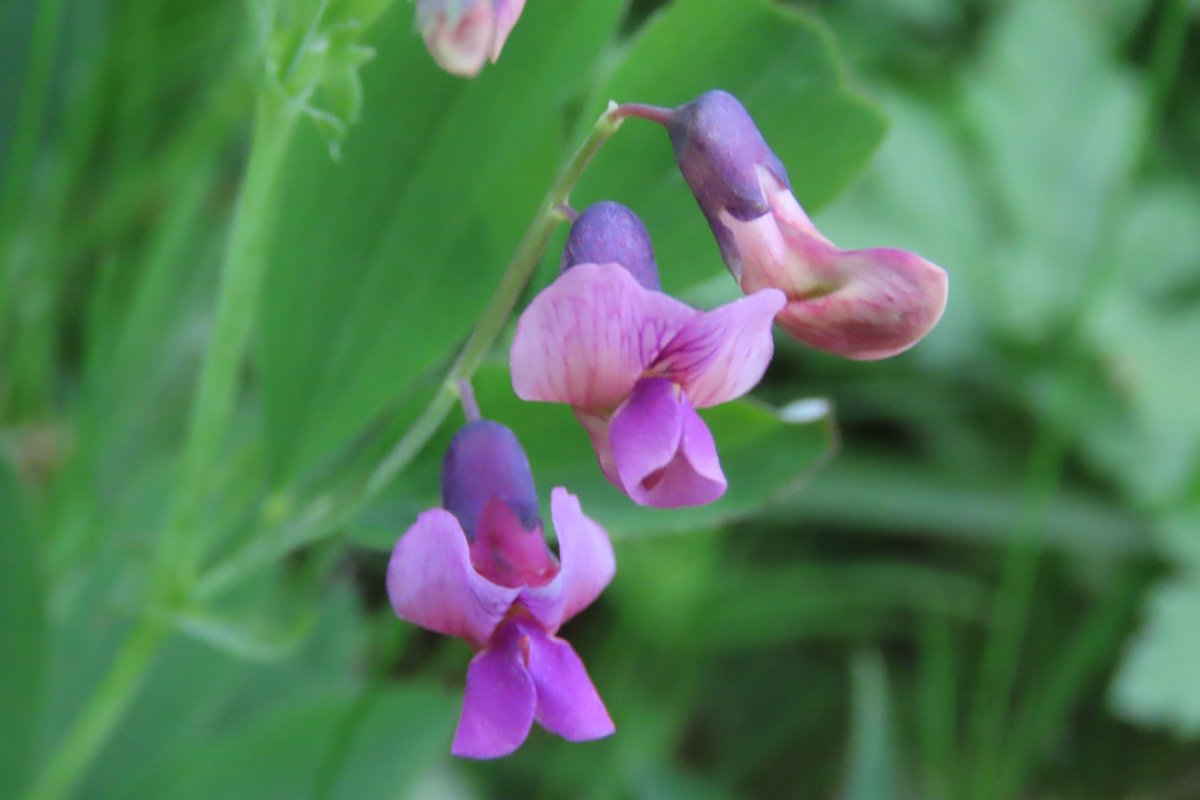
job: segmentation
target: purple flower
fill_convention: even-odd
[[[603,472],[612,483],[639,504],[658,507],[698,505],[718,499],[727,488],[712,436],[695,409],[727,402],[749,391],[761,378],[772,356],[771,321],[786,302],[782,292],[770,288],[704,313],[657,291],[658,281],[648,235],[635,214],[617,203],[601,203],[587,209],[573,224],[564,255],[564,273],[531,302],[519,320],[510,355],[510,367],[515,393],[524,400],[568,403],[589,434]]]
[[[559,544],[559,561],[550,552],[543,537],[531,472],[523,451],[510,429],[489,420],[476,420],[462,428],[451,443],[443,465],[443,506],[423,512],[396,544],[387,569],[388,596],[398,616],[430,630],[464,639],[477,651],[468,669],[465,697],[451,752],[469,758],[495,758],[514,752],[526,738],[535,719],[547,729],[575,742],[610,736],[615,728],[578,655],[567,642],[555,635],[563,623],[592,603],[615,575],[614,553],[605,531],[583,513],[576,497],[559,486],[551,492],[551,512]]]
[[[885,248],[842,251],[819,232],[793,196],[785,168],[766,143],[745,108],[733,95],[713,90],[672,111],[641,106],[627,106],[627,114],[647,117],[667,126],[681,172],[691,188],[716,237],[728,268],[746,294],[771,286],[783,290],[788,302],[776,321],[803,344],[850,358],[864,360],[886,358],[908,349],[933,328],[943,312],[947,297],[947,275],[941,268],[911,252]]]
[[[494,64],[498,59],[506,40],[522,12],[526,0],[418,0],[417,25],[434,60],[444,69],[452,74],[469,77],[477,75],[488,58]]]

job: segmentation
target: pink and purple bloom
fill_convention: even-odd
[[[699,311],[661,292],[648,234],[634,212],[611,201],[590,206],[573,224],[564,253],[562,274],[530,303],[519,320],[509,359],[514,390],[521,399],[569,404],[588,433],[606,478],[638,504],[659,507],[697,505],[715,501],[727,486],[712,436],[696,409],[727,402],[747,392],[759,382],[773,354],[771,323],[786,301],[782,293],[770,287],[711,311]]]
[[[856,360],[882,359],[905,351],[928,333],[940,318],[947,300],[948,279],[944,270],[912,252],[888,248],[842,250],[819,232],[793,195],[787,173],[740,102],[727,92],[711,91],[674,110],[636,105],[622,107],[625,115],[649,118],[667,126],[678,165],[713,230],[726,264],[744,292],[749,294],[770,286],[783,290],[788,300],[776,321],[800,342],[812,347]]]
[[[507,38],[522,12],[526,0],[417,0],[417,25],[434,60],[446,71],[456,75],[471,77],[478,74],[486,60],[497,61]]]
[[[615,728],[579,656],[567,642],[556,635],[561,625],[593,602],[612,579],[616,568],[612,547],[603,528],[583,514],[577,498],[561,486],[551,492],[551,513],[559,545],[559,559],[547,549],[529,462],[512,431],[494,421],[474,419],[458,432],[447,451],[442,470],[443,507],[425,511],[397,542],[388,565],[387,588],[396,615],[431,631],[462,638],[477,652],[468,668],[464,703],[451,750],[455,755],[479,759],[506,756],[523,744],[535,719],[545,728],[573,742],[609,736]]]

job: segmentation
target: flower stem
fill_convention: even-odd
[[[202,512],[222,444],[234,411],[239,371],[243,362],[264,273],[276,184],[298,116],[297,109],[267,86],[259,96],[249,160],[238,198],[222,271],[214,327],[202,368],[166,528],[158,542],[153,574],[145,604],[152,612],[141,617],[121,646],[113,662],[57,750],[52,755],[29,794],[29,800],[57,800],[67,795],[81,778],[133,700],[159,647],[171,632],[170,612],[187,602],[202,528]]]
[[[159,646],[169,631],[164,619],[148,616],[139,619],[119,650],[111,667],[91,696],[87,705],[46,765],[27,795],[28,800],[57,800],[66,796],[86,770],[131,703]]]
[[[618,106],[610,112],[618,119],[623,119],[629,117],[636,117],[655,122],[668,127],[674,110],[668,108],[638,103],[631,103]]]
[[[429,406],[372,473],[366,485],[364,500],[372,498],[398,474],[431,438],[452,407],[457,380],[470,380],[481,364],[507,322],[522,291],[528,283],[541,260],[553,230],[562,219],[559,208],[568,204],[569,196],[588,165],[605,141],[620,127],[622,120],[615,105],[611,104],[594,125],[589,135],[553,183],[524,235],[491,299]]]
[[[481,418],[480,410],[472,388],[471,384],[468,380],[460,378],[456,383],[457,389],[466,422],[478,422]]]
[[[295,106],[267,85],[259,96],[249,161],[236,208],[222,272],[215,319],[197,390],[167,526],[159,545],[154,592],[156,601],[170,608],[185,597],[193,576],[204,506],[222,444],[234,412],[238,378],[244,359],[265,273],[278,178],[299,115]]]
[[[335,502],[324,501],[283,523],[258,532],[242,550],[219,563],[203,577],[196,589],[200,598],[209,597],[294,548],[317,539],[345,523],[370,502],[402,471],[431,439],[455,405],[459,381],[469,381],[485,359],[512,314],[515,304],[541,261],[554,227],[565,219],[561,210],[592,158],[623,122],[616,105],[610,104],[546,193],[490,300],[457,357],[426,407],[363,483]]]

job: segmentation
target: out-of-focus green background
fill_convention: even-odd
[[[365,0],[3,0],[0,20],[0,797],[131,798],[807,798],[961,800],[1200,797],[1200,6],[1186,0],[673,0],[531,0],[500,61],[471,82],[439,73],[413,30],[412,3]],[[563,630],[583,657],[618,727],[614,738],[576,746],[538,731],[507,761],[471,764],[448,756],[469,649],[396,620],[382,591],[387,551],[420,510],[437,503],[437,463],[458,414],[386,489],[344,516],[315,527],[411,424],[484,307],[550,180],[608,99],[675,105],[716,86],[736,92],[755,115],[821,230],[843,246],[911,247],[948,269],[952,293],[945,319],[917,348],[888,362],[852,363],[810,352],[779,336],[776,359],[755,397],[708,413],[731,485],[715,506],[664,513],[635,507],[605,484],[569,410],[516,402],[506,381],[504,341],[475,381],[485,413],[511,426],[526,444],[542,496],[566,483],[617,542],[618,576],[599,602]],[[255,101],[276,81],[307,94],[267,212],[252,220],[268,261],[233,410],[195,527],[196,589],[170,608],[148,603],[202,358],[251,139]],[[712,238],[676,170],[663,131],[634,119],[607,144],[574,193],[575,205],[616,198],[643,215],[655,240],[666,290],[705,306],[735,295]],[[171,634],[140,660],[128,636],[141,619],[161,619]],[[553,276],[559,231],[534,284]]]

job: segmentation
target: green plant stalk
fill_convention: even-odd
[[[197,595],[200,599],[213,596],[250,573],[295,548],[315,540],[344,524],[376,497],[429,442],[453,408],[458,395],[457,381],[472,379],[506,325],[521,294],[540,263],[554,228],[565,219],[562,209],[591,160],[607,140],[616,132],[624,119],[619,107],[611,103],[550,187],[534,215],[489,302],[428,405],[362,484],[338,501],[308,511],[281,524],[267,527],[251,537],[244,548],[216,565],[198,582]]]
[[[135,696],[159,647],[171,632],[171,612],[184,604],[191,581],[204,502],[223,439],[233,414],[238,375],[244,357],[264,273],[276,184],[300,112],[271,86],[265,86],[259,98],[249,160],[237,202],[221,277],[214,328],[203,364],[166,529],[160,539],[147,600],[148,612],[138,619],[110,667],[58,749],[54,752],[28,795],[31,800],[57,800],[68,795],[90,765]]]
[[[1022,519],[1016,527],[1004,561],[987,640],[975,685],[968,737],[972,768],[970,781],[975,799],[986,800],[999,797],[996,779],[1002,763],[1002,749],[1009,716],[1009,706],[1017,676],[1020,656],[1033,600],[1042,545],[1037,536],[1048,505],[1060,487],[1066,446],[1061,434],[1045,425],[1038,433],[1030,458],[1025,495],[1027,502]]]
[[[265,274],[278,179],[301,111],[271,85],[266,85],[259,96],[249,161],[235,212],[223,268],[213,329],[201,372],[167,525],[158,547],[153,597],[156,604],[169,609],[183,604],[193,578],[203,520],[203,511],[224,437],[234,414],[238,378],[245,356]]]
[[[67,796],[88,767],[131,703],[157,650],[169,632],[167,620],[147,616],[139,619],[126,639],[105,676],[93,692],[85,708],[43,769],[27,794],[28,800],[57,800]]]

